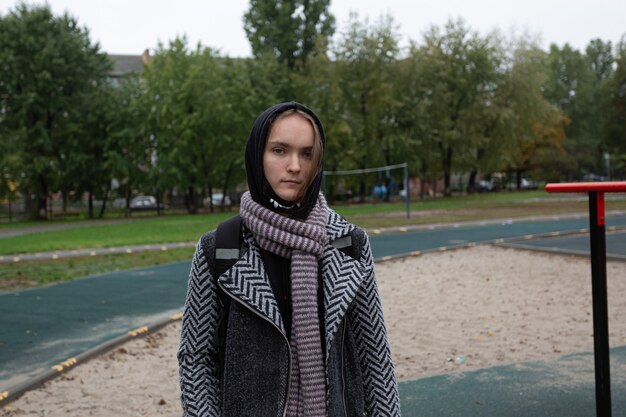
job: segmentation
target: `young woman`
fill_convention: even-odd
[[[215,232],[206,233],[201,239],[192,262],[179,351],[181,398],[185,416],[315,416],[400,416],[396,382],[375,277],[370,247],[366,234],[331,210],[320,192],[324,138],[323,126],[313,111],[298,103],[291,102],[271,106],[256,119],[247,143],[245,158],[249,191],[243,195],[240,208],[242,249],[233,267],[215,277]]]

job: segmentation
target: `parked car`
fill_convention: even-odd
[[[523,177],[520,181],[519,189],[522,190],[534,190],[538,188],[538,183],[535,181],[530,179],[524,178]],[[509,190],[513,190],[517,189],[517,185],[516,181],[513,181],[509,183],[508,188]]]
[[[224,197],[223,193],[213,193],[211,197],[208,197],[204,199],[203,203],[204,207],[210,207],[210,203],[212,203],[214,207],[218,207],[222,205],[222,200],[224,201],[224,205],[226,206],[230,206],[232,204],[231,200],[229,196]]]
[[[608,179],[607,177],[600,175],[592,173],[587,174],[583,175],[582,180],[585,181],[593,182],[596,181],[607,181]]]
[[[531,189],[533,190],[538,188],[538,184],[536,181],[529,179],[523,178],[521,179],[520,188],[523,189]]]
[[[476,191],[480,193],[485,192],[490,192],[497,191],[498,189],[496,185],[491,181],[484,180],[480,180],[476,183],[475,187]]]
[[[147,196],[138,196],[132,199],[130,203],[130,209],[138,211],[145,210],[157,210],[157,202],[155,197],[149,195]],[[164,209],[166,207],[162,204],[160,204],[160,209]]]

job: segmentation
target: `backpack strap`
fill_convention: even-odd
[[[215,267],[214,276],[216,279],[234,265],[240,257],[242,240],[242,230],[241,232],[242,220],[240,215],[236,215],[217,226],[216,232],[215,247]]]
[[[224,273],[234,265],[239,258],[241,252],[242,236],[242,221],[241,216],[237,215],[219,224],[215,233],[215,241],[212,250],[214,251],[213,264],[209,262],[209,266],[213,279],[217,282],[218,277]],[[224,315],[219,325],[218,332],[217,350],[218,354],[218,371],[220,375],[223,374],[226,337],[228,324],[228,320],[230,313],[230,297],[226,294],[218,287],[218,293],[219,299],[224,309]]]
[[[343,252],[345,254],[351,257],[356,260],[360,259],[361,254],[365,241],[365,232],[358,227],[354,229],[347,235],[336,239],[331,242],[331,245]]]

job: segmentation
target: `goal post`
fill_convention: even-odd
[[[326,192],[326,176],[346,176],[364,174],[379,172],[388,172],[397,169],[403,169],[404,177],[404,182],[406,213],[406,217],[410,219],[410,194],[408,172],[408,163],[407,162],[399,164],[378,167],[351,170],[335,171],[323,171],[322,188]]]

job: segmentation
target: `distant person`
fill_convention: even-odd
[[[201,238],[192,262],[178,354],[182,405],[185,416],[330,416],[400,416],[397,388],[375,277],[370,247],[366,234],[329,208],[320,190],[325,139],[321,122],[311,110],[297,102],[274,105],[262,113],[254,123],[244,152],[249,192],[242,195],[240,214]],[[221,241],[228,240],[235,241],[235,249],[223,248]]]

